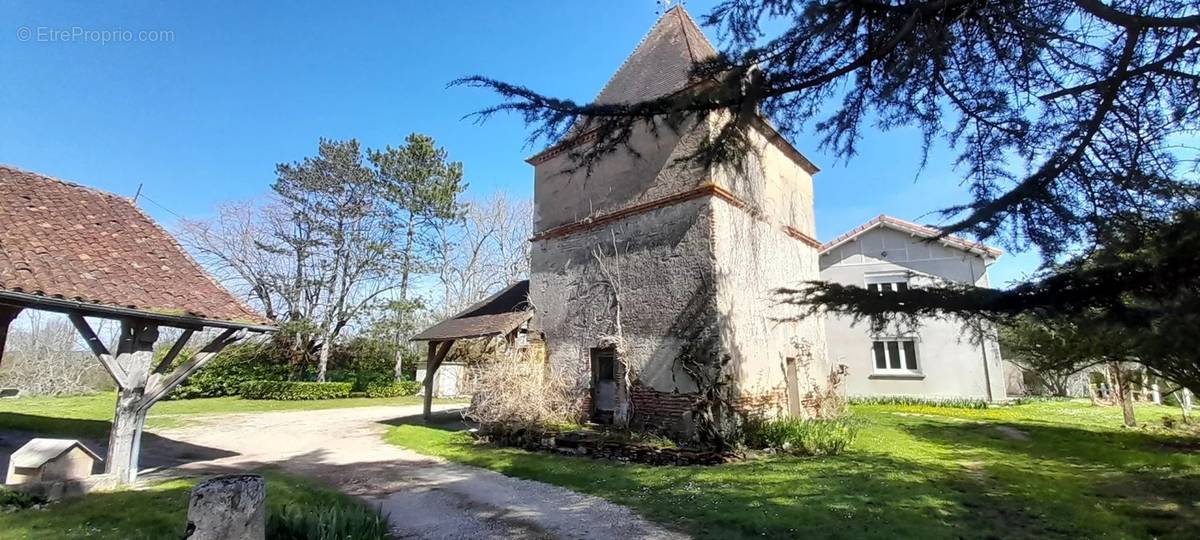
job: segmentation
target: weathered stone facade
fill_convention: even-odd
[[[615,345],[620,364],[615,371],[615,421],[665,431],[687,433],[695,427],[692,413],[700,405],[713,403],[714,388],[723,388],[720,417],[742,410],[768,416],[786,413],[803,414],[803,397],[827,379],[823,320],[805,317],[774,299],[775,288],[818,278],[811,175],[816,169],[764,122],[745,128],[754,149],[739,166],[705,167],[687,158],[722,126],[716,115],[679,128],[640,129],[629,141],[634,151],[609,154],[589,170],[580,169],[561,145],[529,159],[535,167],[535,235],[531,258],[530,298],[545,338],[548,363],[569,373],[592,404],[594,350]],[[689,57],[712,48],[680,7],[667,12],[601,94],[625,94],[624,84],[645,84],[647,59]],[[587,144],[585,133],[573,143]]]

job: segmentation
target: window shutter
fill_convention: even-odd
[[[867,285],[867,289],[868,291],[877,293],[880,292],[879,285],[880,284],[872,283]]]
[[[893,284],[897,292],[901,292],[909,290],[908,289],[908,284],[905,282],[898,282]]]

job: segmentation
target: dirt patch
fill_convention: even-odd
[[[231,451],[232,456],[190,463],[172,470],[243,470],[273,465],[298,474],[319,478],[378,505],[389,518],[398,538],[535,538],[606,539],[639,538],[680,539],[688,537],[650,523],[631,510],[599,498],[547,484],[511,478],[492,471],[452,463],[422,455],[384,443],[381,438],[387,426],[420,414],[420,408],[411,406],[222,415],[189,420],[190,426],[156,431],[165,438]],[[151,444],[142,453],[156,451]]]

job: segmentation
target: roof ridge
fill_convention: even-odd
[[[931,239],[942,234],[942,229],[920,224],[881,213],[860,225],[848,231],[821,245],[819,252],[824,252],[870,230],[878,225],[890,225],[907,229],[912,234],[914,228]],[[980,241],[972,240],[954,235],[946,235],[941,237],[943,241],[965,250],[980,250],[995,258],[1000,256],[1003,252]]]
[[[605,92],[623,69],[630,61],[659,25],[672,11],[681,6],[677,5],[666,12],[655,21],[639,40],[631,51],[625,58],[602,87],[592,100],[593,103]]]
[[[72,181],[65,180],[34,171],[27,170],[10,164],[0,163],[0,169],[6,169],[16,173],[34,176],[49,181],[55,182],[66,186],[83,190],[107,197],[128,201],[132,198],[113,193]]]
[[[696,30],[699,30],[699,37],[702,43],[717,52],[717,47],[710,41],[704,33],[700,25],[681,4],[677,4],[672,10],[678,10],[681,25],[682,25],[685,42],[687,44],[689,55],[694,63],[703,60],[697,58],[691,43],[691,37],[688,30],[689,26]]]

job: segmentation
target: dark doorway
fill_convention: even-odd
[[[612,422],[615,408],[617,384],[616,379],[616,360],[614,348],[592,348],[591,353],[592,393],[592,418],[594,422],[607,424]]]

